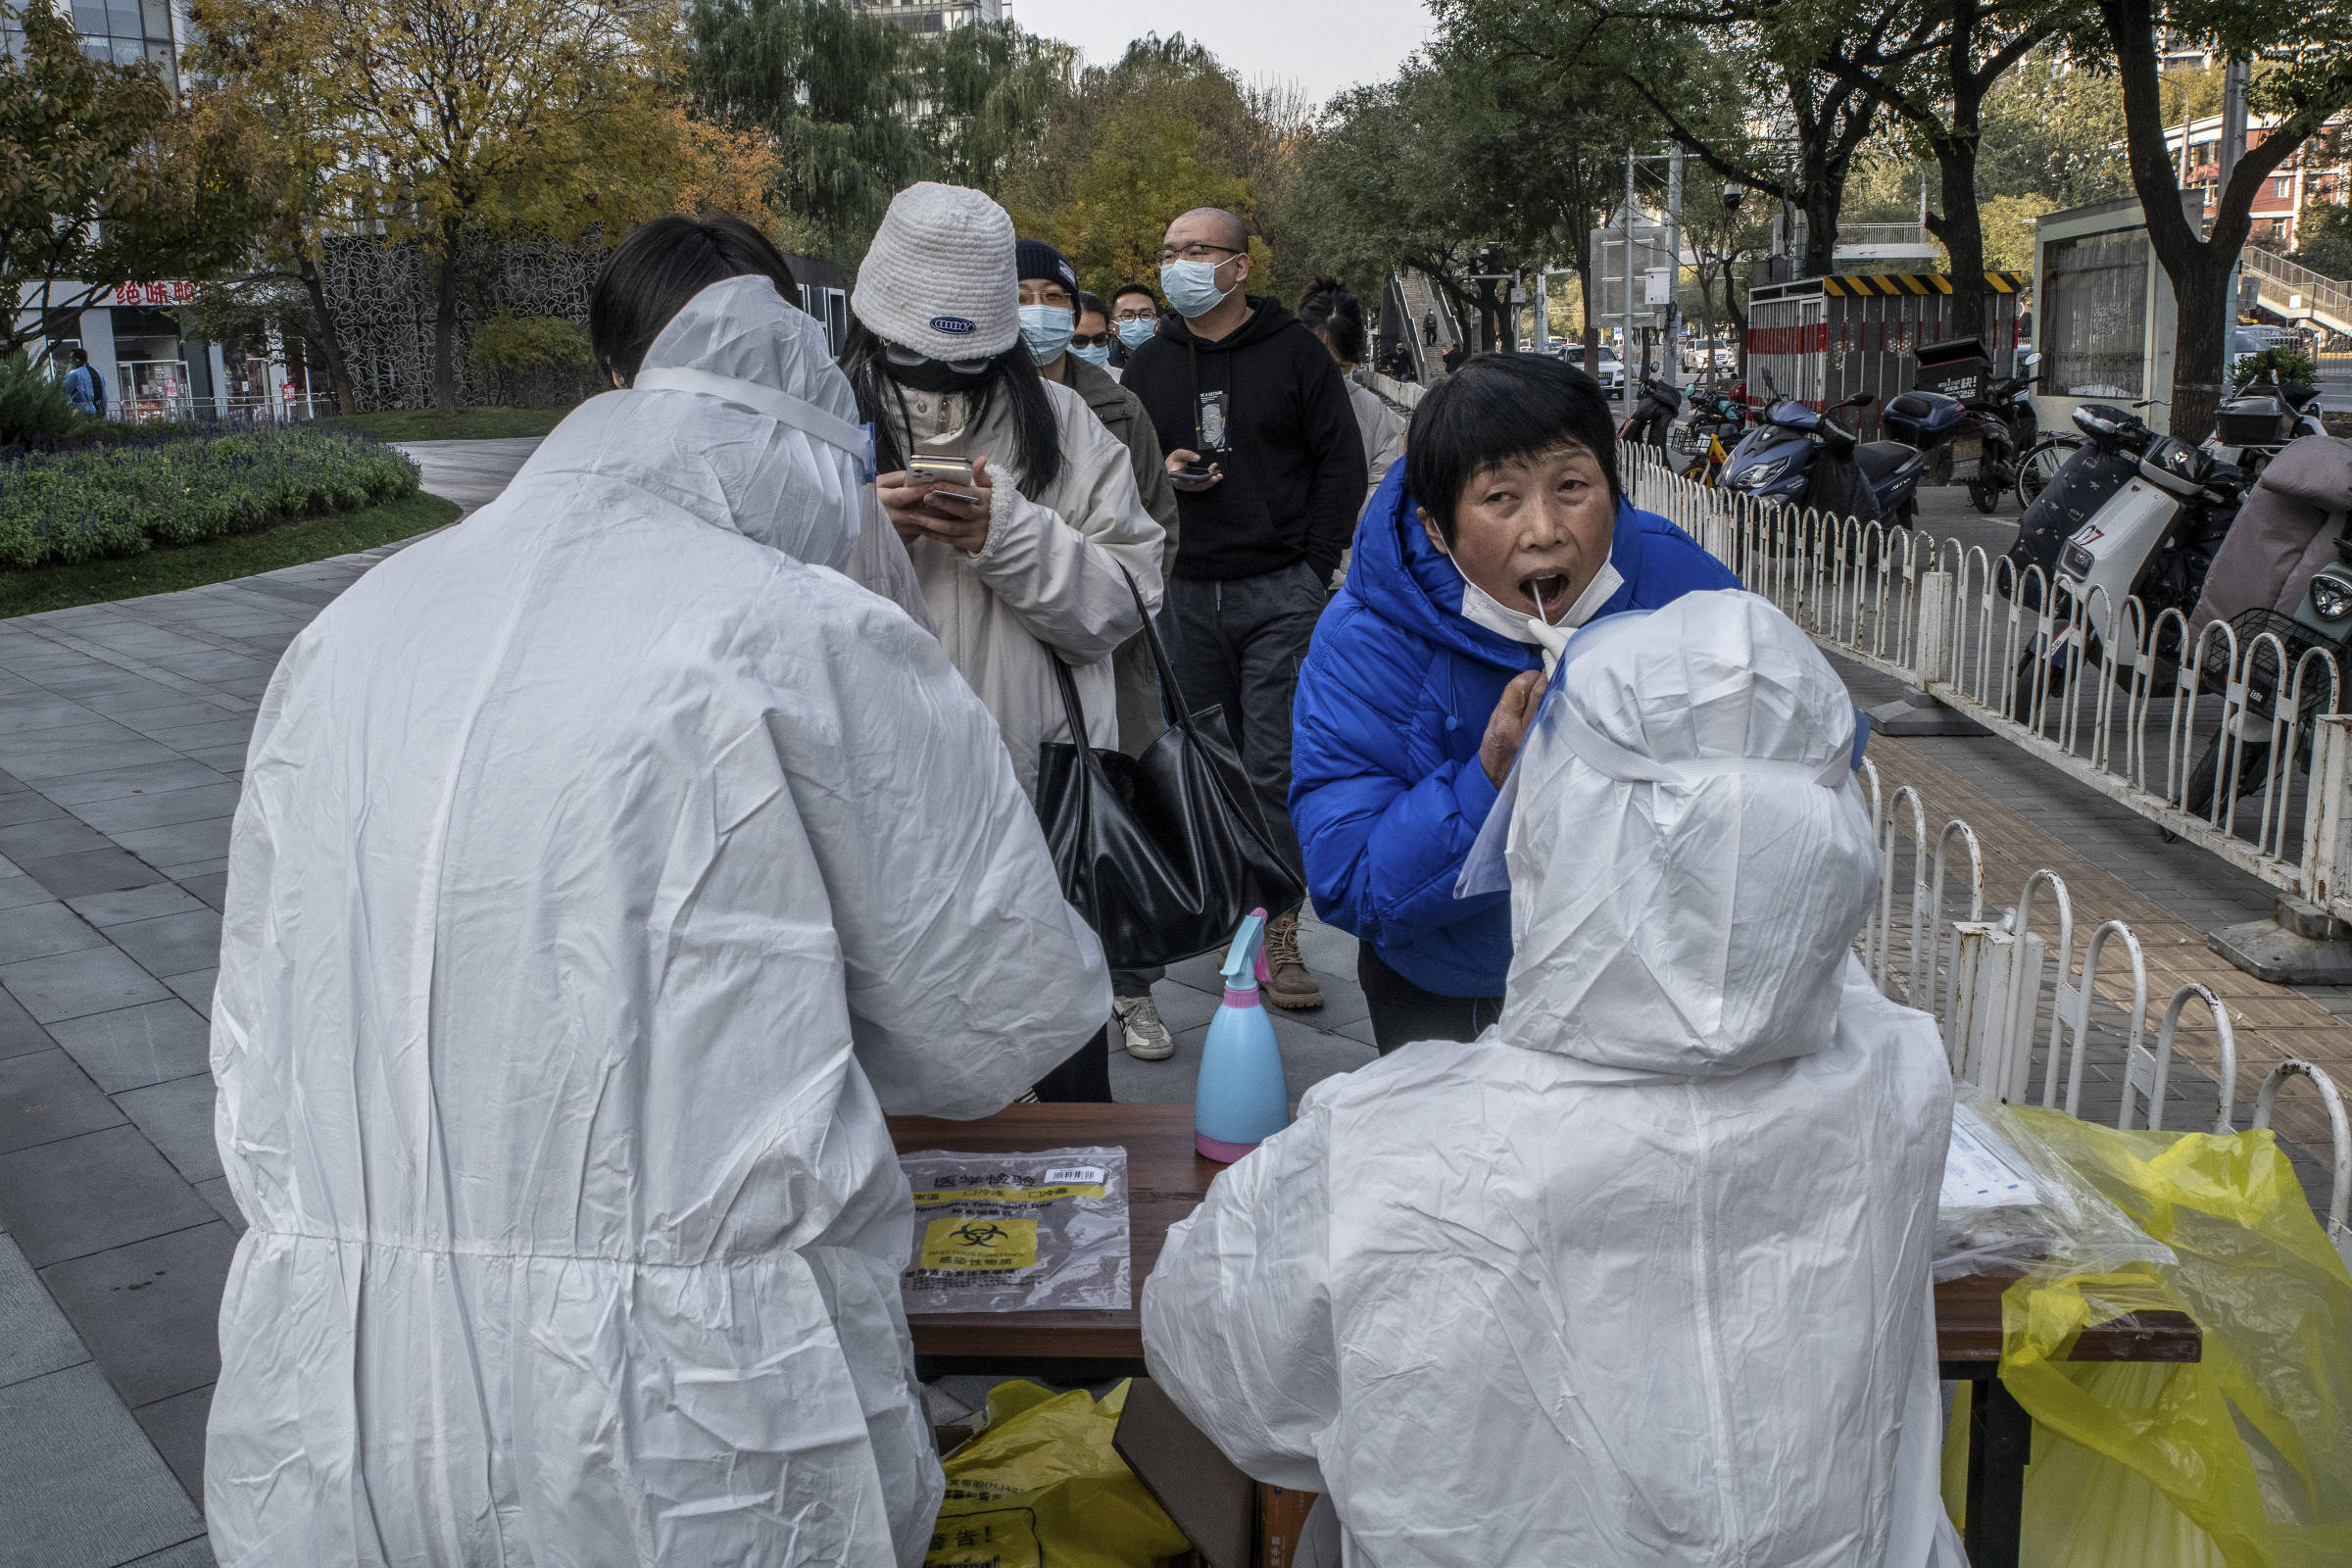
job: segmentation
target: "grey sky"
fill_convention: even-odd
[[[1294,78],[1318,102],[1351,85],[1392,77],[1399,62],[1429,36],[1431,18],[1420,0],[1010,0],[1009,16],[1027,30],[1063,39],[1081,47],[1091,65],[1114,61],[1130,39],[1148,32],[1181,32],[1204,45],[1247,80],[1266,76]]]

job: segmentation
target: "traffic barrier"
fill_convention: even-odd
[[[2192,636],[2178,609],[2151,617],[2136,596],[2116,604],[2100,589],[2082,599],[2033,566],[2021,577],[2007,558],[1923,532],[1763,503],[1677,476],[1654,448],[1620,445],[1620,470],[1634,505],[1669,517],[1831,651],[1924,692],[2159,826],[2335,916],[2352,921],[2352,716],[2341,712],[2345,680],[2331,653],[2312,648],[2297,656],[2272,631],[2243,639],[2219,619]]]

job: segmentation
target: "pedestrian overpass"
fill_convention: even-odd
[[[2291,321],[2308,322],[2337,335],[2352,336],[2352,284],[2332,279],[2274,253],[2248,246],[2242,253],[2242,273],[2255,280],[2261,307]]]

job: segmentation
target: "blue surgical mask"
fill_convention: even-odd
[[[1156,318],[1125,318],[1116,323],[1116,330],[1123,345],[1130,350],[1138,350],[1157,334],[1158,324]]]
[[[1019,308],[1021,337],[1037,364],[1049,364],[1062,355],[1074,331],[1076,314],[1069,306],[1026,305]]]
[[[1090,345],[1072,347],[1069,352],[1089,364],[1099,368],[1106,367],[1109,359],[1109,346],[1105,344]]]
[[[1215,309],[1231,292],[1216,288],[1215,275],[1219,263],[1180,260],[1161,264],[1160,273],[1163,292],[1172,307],[1187,319],[1199,318]]]

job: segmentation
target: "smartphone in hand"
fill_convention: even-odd
[[[969,486],[977,481],[971,462],[967,459],[938,456],[916,456],[909,459],[906,467],[906,483],[946,483]]]

